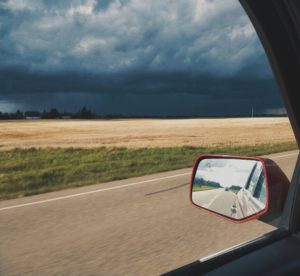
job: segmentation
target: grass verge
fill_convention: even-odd
[[[184,147],[144,149],[109,148],[82,149],[77,148],[57,149],[17,149],[9,151],[3,151],[0,155],[0,200],[9,199],[37,194],[69,188],[123,179],[155,173],[183,168],[191,167],[196,157],[204,153],[211,153],[241,155],[256,156],[272,153],[281,152],[296,149],[297,147],[295,143],[280,144],[240,147],[212,148],[203,148],[184,146]]]

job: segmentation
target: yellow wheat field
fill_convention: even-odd
[[[295,141],[294,137],[288,118],[237,118],[235,119],[142,119],[118,120],[52,120],[48,121],[44,120],[30,121],[0,121],[0,149],[5,150],[14,148],[47,147],[81,147],[85,148],[102,147],[125,147],[132,148],[155,147],[167,147],[187,145],[207,147],[242,146],[248,145],[269,144]]]

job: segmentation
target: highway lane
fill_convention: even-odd
[[[237,198],[236,194],[231,191],[224,191],[224,189],[222,189],[217,199],[212,202],[208,207],[210,209],[216,212],[223,212],[221,213],[227,216],[231,216],[232,215],[231,208],[236,202]]]
[[[193,202],[199,206],[201,206],[209,210],[211,210],[229,217],[232,217],[232,213],[231,209],[233,205],[236,205],[237,197],[237,195],[231,191],[225,191],[224,188],[217,188],[219,189],[214,189],[205,191],[201,191],[193,192],[192,196]],[[237,211],[240,212],[240,210]]]
[[[193,192],[192,194],[192,198],[193,202],[205,208],[209,208],[211,204],[219,198],[223,189],[221,188],[217,189],[212,189],[210,190]]]
[[[272,230],[273,227],[256,220],[240,225],[231,223],[191,206],[188,197],[188,186],[191,169],[184,169],[155,175],[51,193],[42,195],[0,202],[0,275],[157,275],[223,249],[254,238]],[[296,152],[276,154],[272,156],[290,178],[292,174],[297,156]]]

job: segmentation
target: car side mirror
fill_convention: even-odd
[[[269,196],[268,181],[265,162],[263,159],[250,157],[237,157],[217,155],[202,155],[196,162],[193,173],[191,187],[191,200],[193,204],[206,210],[234,221],[238,222],[242,222],[262,216],[268,211]]]
[[[251,157],[228,156],[220,155],[202,155],[197,160],[194,167],[191,183],[190,198],[194,205],[235,222],[243,222],[263,216],[267,217],[269,209],[270,194],[276,198],[276,204],[271,204],[272,209],[278,212],[283,206],[282,201],[284,201],[287,193],[288,184],[281,181],[272,184],[270,193],[269,176],[273,179],[283,179],[288,181],[286,177],[282,177],[283,172],[279,168],[273,161],[266,159]],[[281,191],[281,195],[274,193],[275,190]],[[285,188],[277,189],[284,184]]]

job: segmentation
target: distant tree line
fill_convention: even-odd
[[[199,187],[203,186],[207,186],[215,188],[221,188],[222,186],[221,187],[220,183],[212,181],[206,180],[204,178],[200,177],[201,178],[195,178],[193,184],[195,186]]]
[[[41,112],[39,111],[31,110],[23,112],[19,110],[13,113],[4,112],[0,112],[0,120],[13,120],[33,118],[48,119],[90,119],[97,118],[96,114],[94,114],[91,110],[84,106],[79,111],[75,113],[65,112],[60,112],[55,108],[51,108],[49,111],[45,110]]]
[[[61,112],[56,108],[52,108],[49,110],[45,110],[41,112],[34,110],[25,111],[25,112],[18,110],[15,112],[10,113],[6,112],[0,112],[0,120],[14,120],[35,118],[44,119],[129,119],[133,118],[142,119],[152,118],[165,119],[178,119],[201,118],[235,118],[250,117],[242,115],[230,116],[202,116],[195,114],[194,116],[190,115],[178,115],[174,116],[160,115],[147,115],[125,114],[116,114],[98,115],[92,112],[91,110],[84,106],[79,111],[74,113],[70,112]],[[271,115],[261,114],[257,114],[253,117],[285,117],[288,115],[279,115],[275,114]]]

